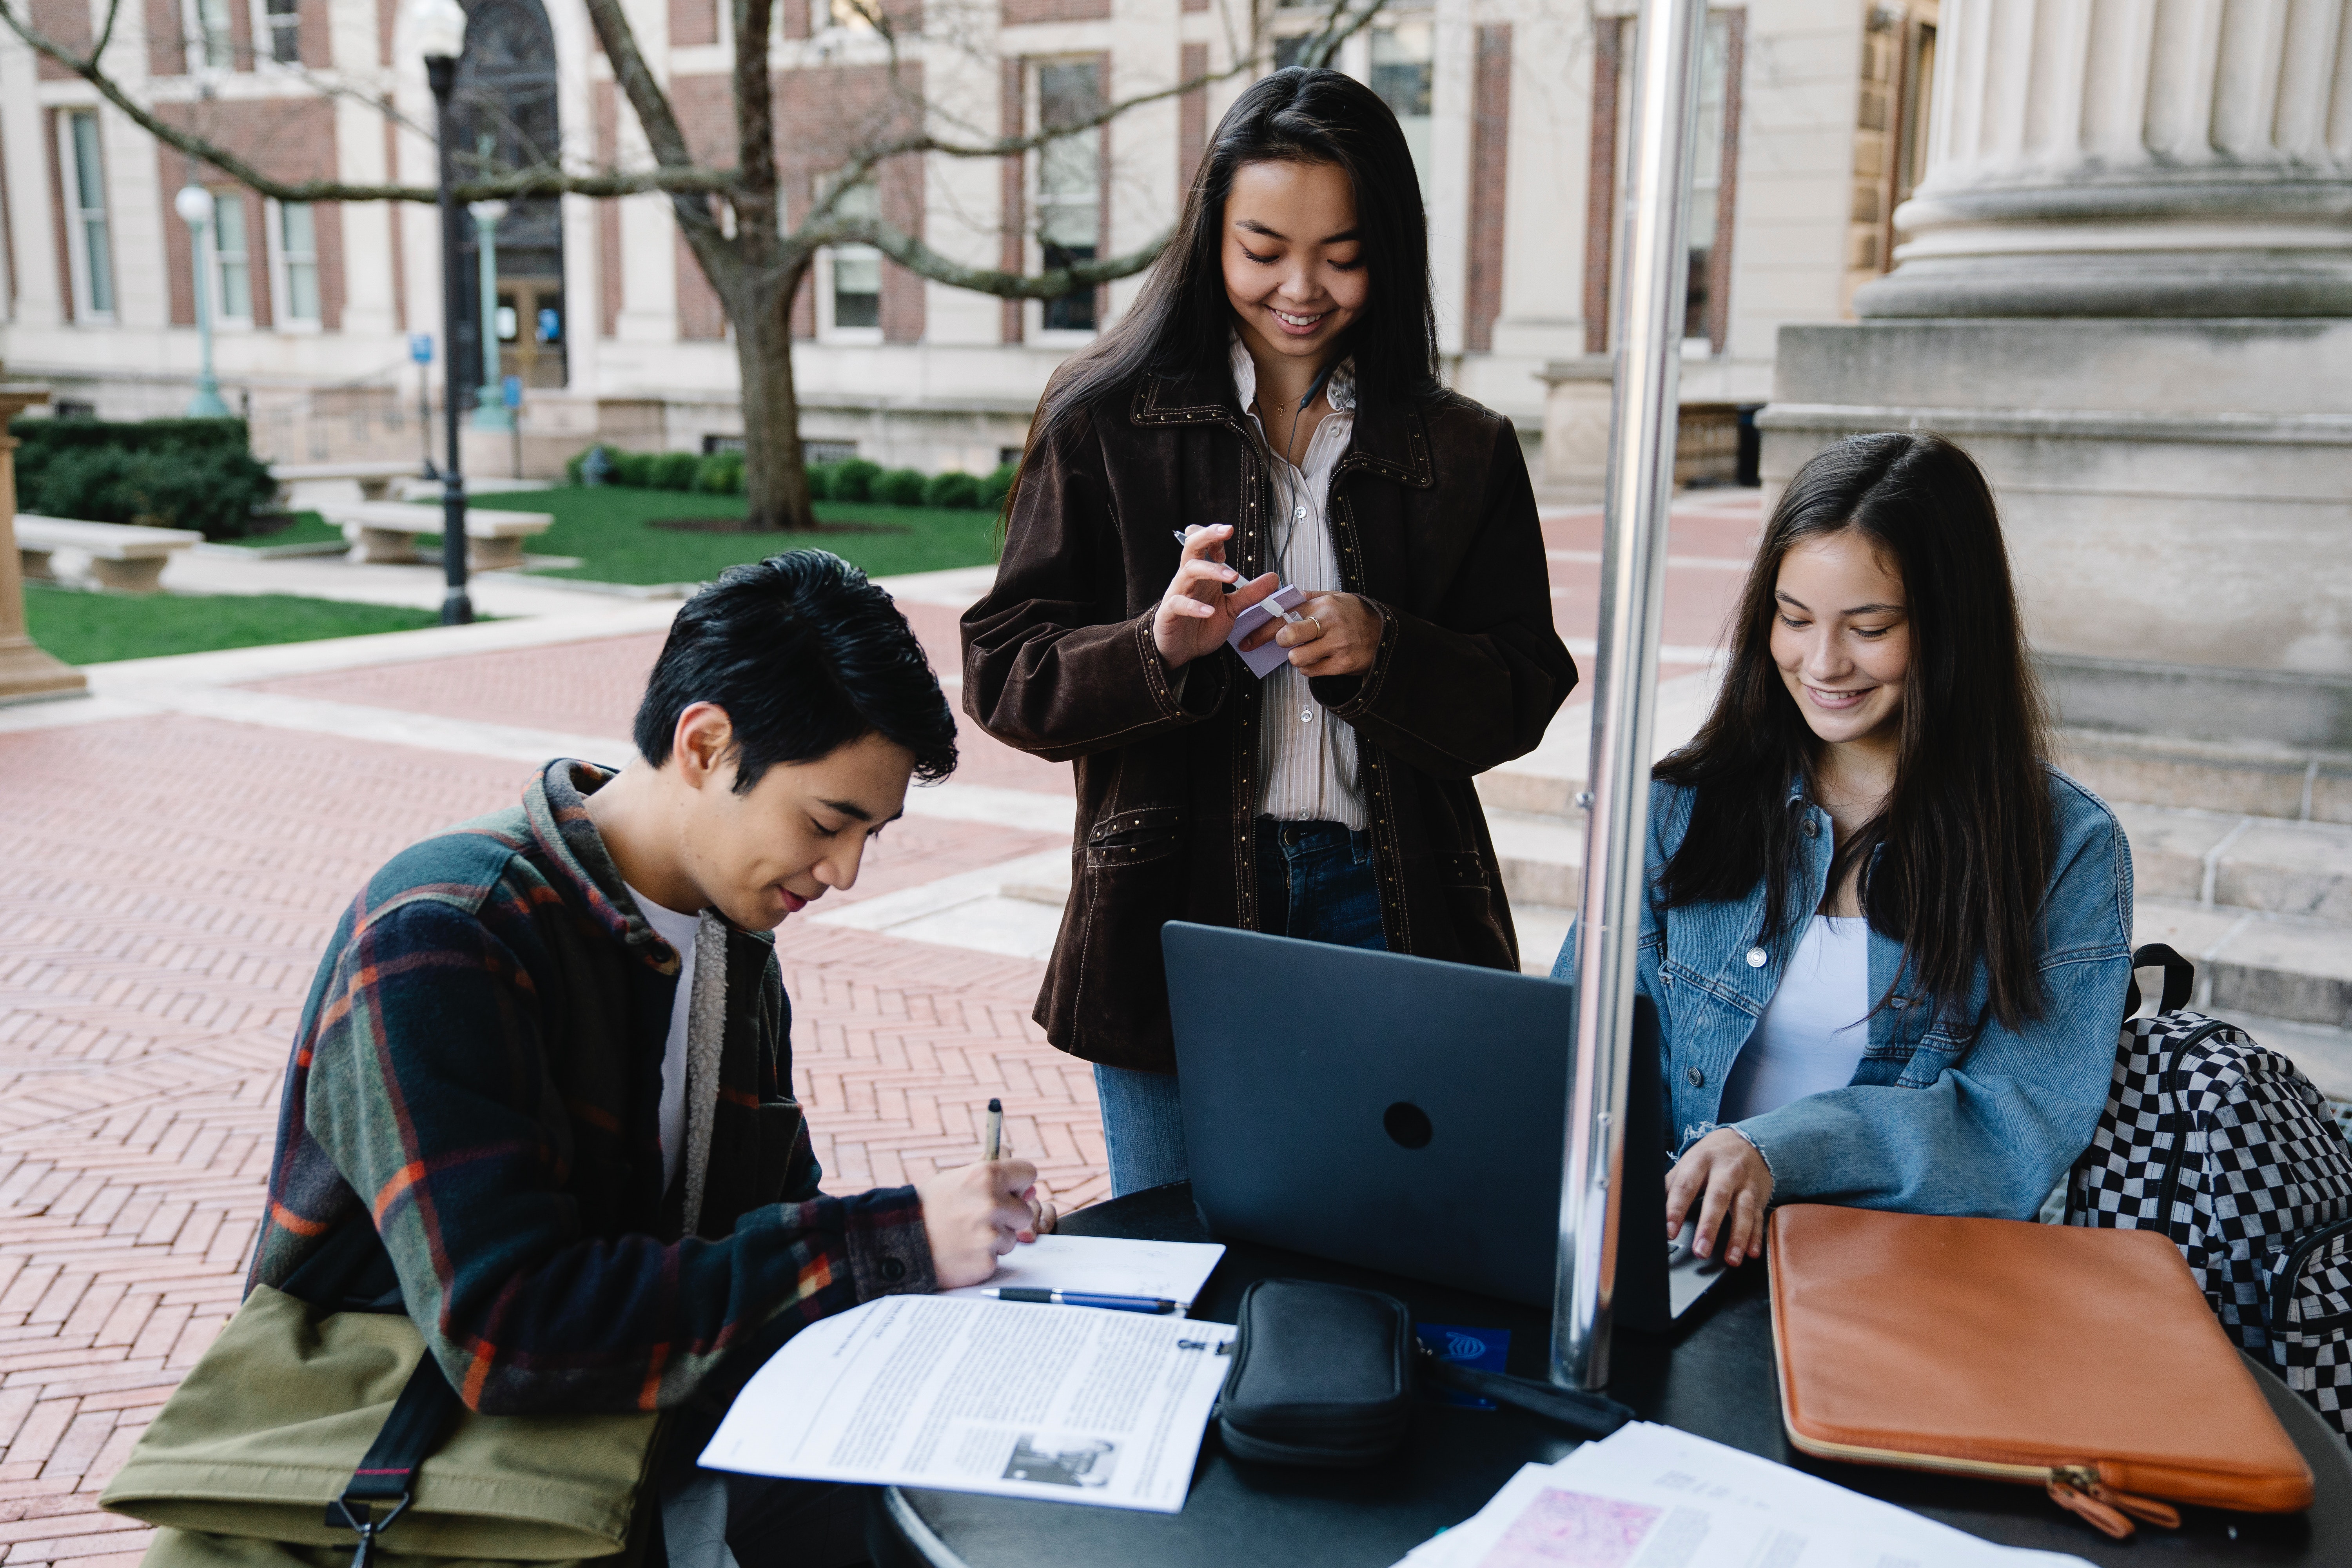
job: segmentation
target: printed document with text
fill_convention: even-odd
[[[745,1386],[699,1460],[705,1468],[782,1477],[922,1487],[1170,1512],[1181,1510],[1208,1418],[1226,1373],[1234,1327],[1174,1317],[941,1296],[888,1296],[801,1330]]]

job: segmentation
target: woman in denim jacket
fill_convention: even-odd
[[[1981,473],[1961,449],[1933,435],[1853,437],[1806,463],[1776,507],[1743,592],[1727,676],[1703,729],[1654,770],[1638,977],[1660,1017],[1674,1163],[1667,1179],[1670,1235],[1696,1210],[1697,1252],[1735,1264],[1760,1251],[1771,1202],[1818,1201],[1908,1212],[2030,1218],[2090,1138],[2105,1100],[2129,975],[2132,872],[2125,834],[2103,801],[2048,763],[2044,713],[2025,648],[1993,500]]]

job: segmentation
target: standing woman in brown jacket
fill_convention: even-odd
[[[1252,84],[1225,116],[1191,187],[1178,230],[1127,315],[1056,374],[1044,396],[1008,506],[1008,537],[993,590],[963,616],[966,711],[1001,741],[1076,766],[1077,816],[1071,893],[1036,1013],[1054,1045],[1095,1064],[1115,1193],[1185,1179],[1187,1173],[1159,930],[1172,919],[1515,969],[1517,947],[1473,776],[1534,748],[1577,677],[1553,624],[1544,546],[1523,455],[1508,421],[1439,384],[1423,204],[1402,129],[1375,93],[1338,71],[1291,68]],[[1253,635],[1288,652],[1263,681],[1224,644],[1238,614],[1287,583],[1308,594],[1297,616]],[[1275,1028],[1315,1026],[1283,1014],[1281,997],[1233,995]]]

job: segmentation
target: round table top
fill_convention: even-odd
[[[1312,1470],[1234,1462],[1210,1426],[1183,1510],[1172,1515],[914,1489],[886,1489],[875,1543],[877,1563],[949,1568],[1045,1568],[1113,1563],[1124,1568],[1229,1568],[1274,1561],[1299,1568],[1388,1568],[1427,1538],[1471,1516],[1526,1463],[1551,1463],[1573,1450],[1578,1439],[1531,1414],[1425,1402],[1416,1408],[1408,1448],[1395,1459],[1358,1470]],[[1799,1468],[2000,1543],[2072,1553],[2097,1563],[2274,1565],[2352,1564],[2352,1449],[2267,1371],[2258,1379],[2317,1478],[2317,1502],[2305,1515],[2263,1516],[2186,1508],[2180,1531],[2142,1527],[2133,1541],[2112,1542],[2028,1487],[1817,1460],[1790,1448],[1780,1422],[1763,1268],[1750,1264],[1717,1287],[1669,1336],[1617,1332],[1609,1393],[1653,1420]],[[1529,1308],[1254,1244],[1234,1241],[1193,1310],[1197,1318],[1233,1322],[1244,1288],[1263,1277],[1323,1279],[1386,1290],[1408,1302],[1417,1321],[1509,1331],[1508,1371],[1533,1378],[1546,1375],[1549,1315]],[[1182,1184],[1131,1194],[1066,1216],[1066,1233],[1186,1241],[1213,1240]]]

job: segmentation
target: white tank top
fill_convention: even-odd
[[[1816,916],[1811,919],[1763,1016],[1736,1061],[1725,1087],[1717,1121],[1728,1125],[1810,1095],[1848,1086],[1869,1044],[1868,923],[1866,918]]]

